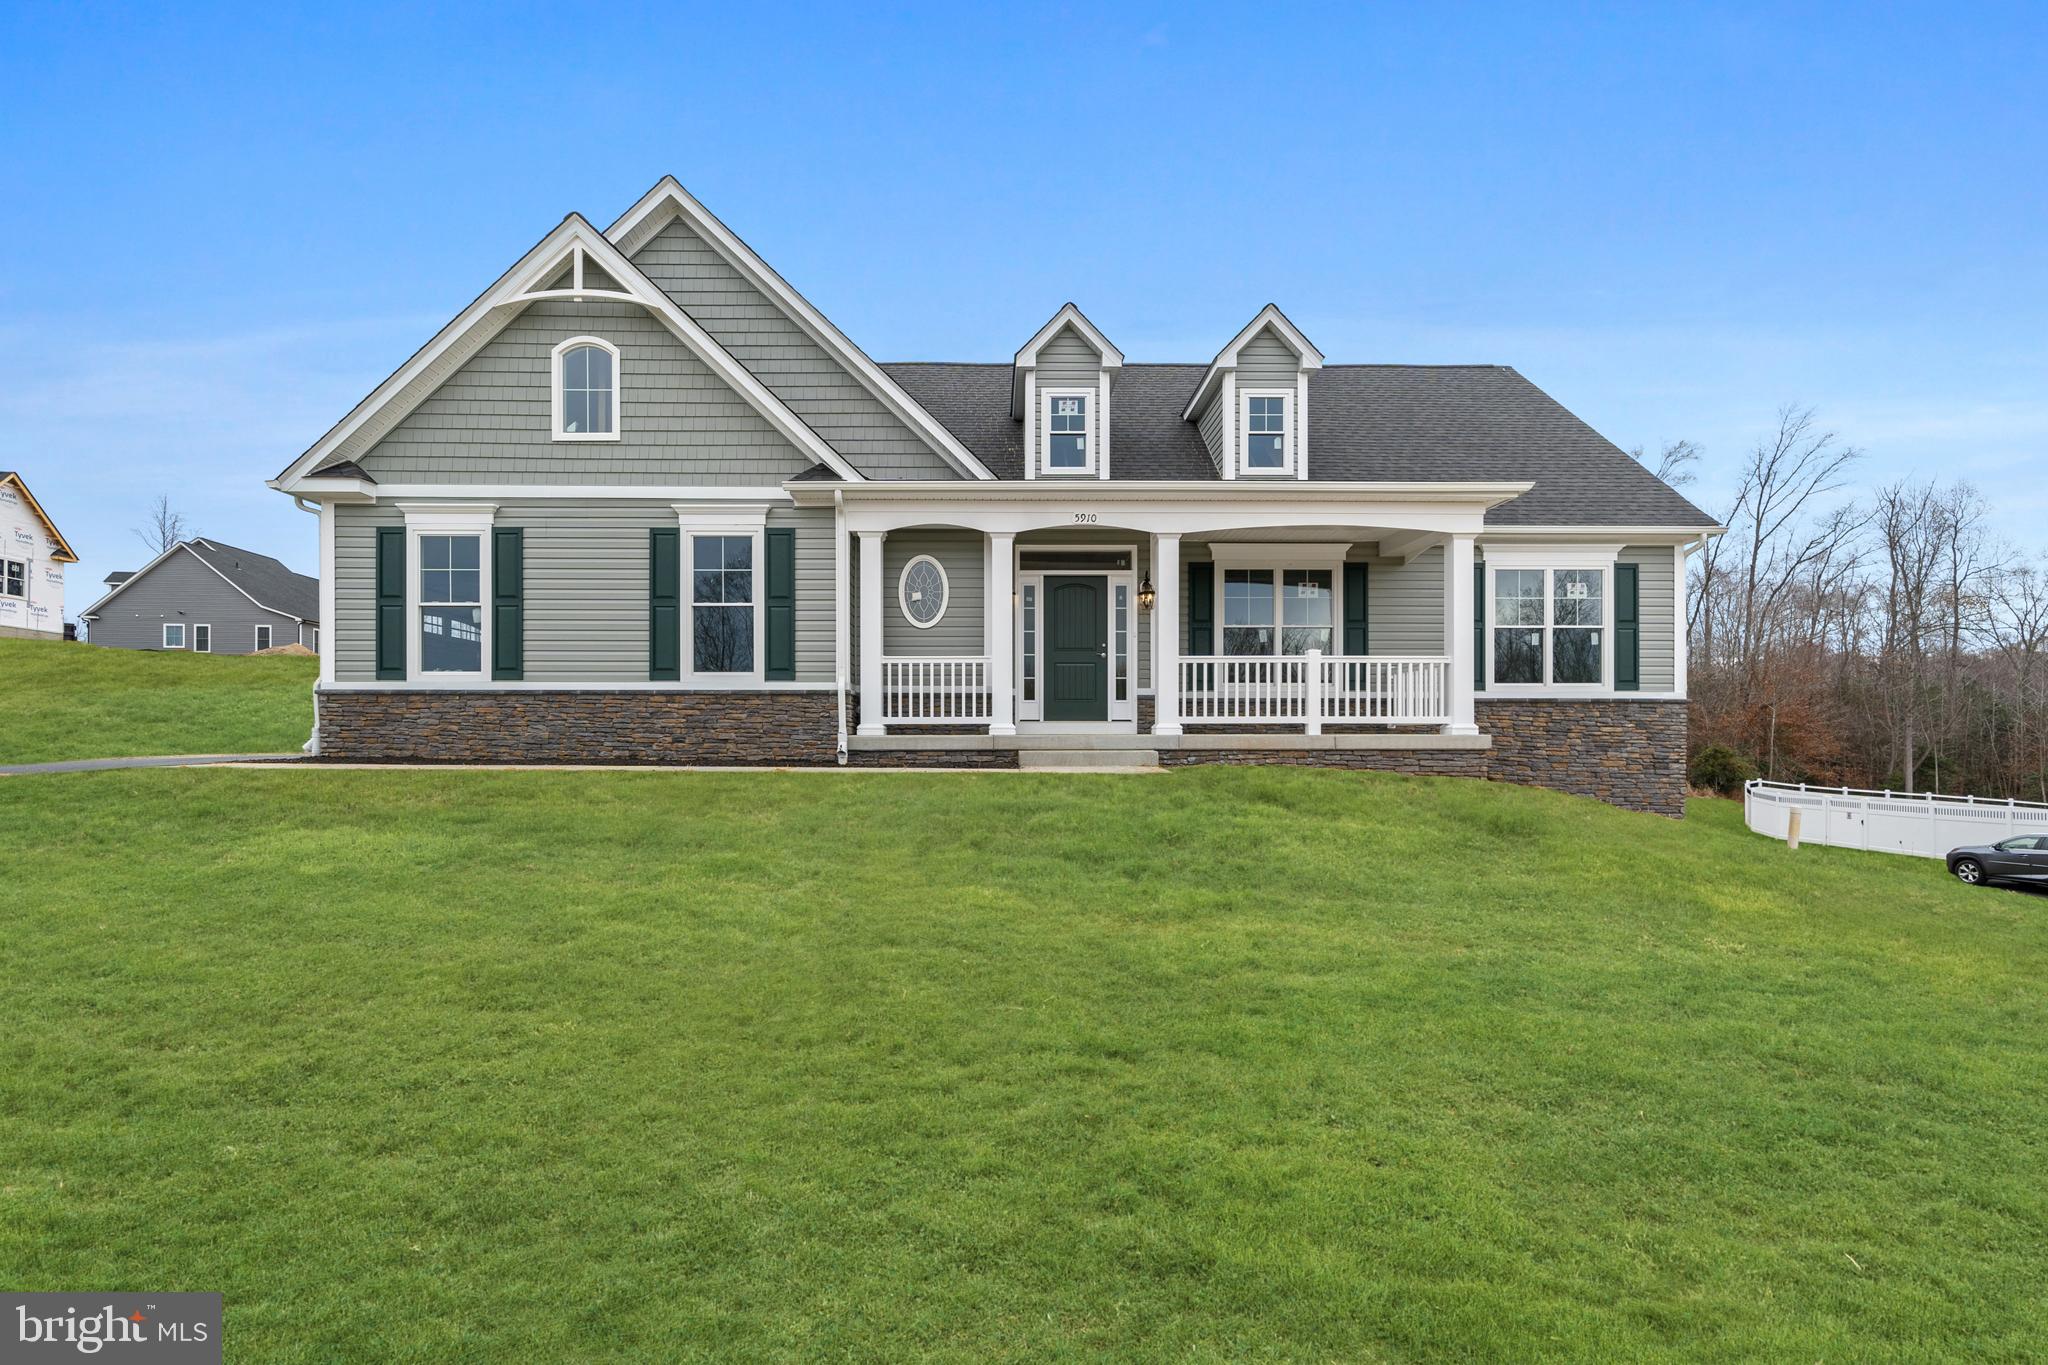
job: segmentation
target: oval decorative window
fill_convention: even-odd
[[[948,580],[942,565],[930,555],[919,555],[906,563],[899,580],[899,601],[904,616],[912,625],[922,629],[936,625],[945,613],[948,594]]]

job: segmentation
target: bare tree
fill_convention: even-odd
[[[167,496],[160,493],[156,497],[148,513],[148,520],[144,527],[133,528],[133,532],[154,555],[161,554],[188,537],[190,530],[182,514],[173,509]]]
[[[1629,452],[1636,461],[1652,471],[1662,481],[1675,489],[1694,483],[1698,472],[1694,467],[1701,459],[1704,452],[1698,444],[1688,440],[1681,439],[1665,443],[1653,467],[1644,446],[1638,445]]]

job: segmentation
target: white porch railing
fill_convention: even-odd
[[[1792,811],[1801,811],[1801,840],[1808,843],[1939,858],[1957,846],[1993,843],[2018,834],[2048,832],[2048,804],[2004,799],[1815,786],[1754,780],[1744,786],[1745,822],[1751,830],[1775,839],[1787,838]]]
[[[1193,724],[1301,724],[1309,734],[1320,733],[1324,724],[1443,725],[1450,720],[1449,661],[1440,657],[1325,656],[1314,650],[1307,655],[1279,657],[1183,657],[1178,660],[1181,720]]]
[[[882,658],[881,722],[896,725],[988,723],[992,715],[987,657],[886,657]]]

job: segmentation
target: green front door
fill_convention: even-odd
[[[1045,720],[1107,721],[1107,583],[1103,576],[1048,576],[1044,579],[1047,621],[1045,670],[1046,690],[1044,714]]]

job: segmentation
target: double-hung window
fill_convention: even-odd
[[[192,648],[195,653],[212,653],[211,625],[202,623],[192,626]]]
[[[753,674],[756,670],[756,607],[755,536],[744,534],[698,534],[692,535],[692,671],[699,674]]]
[[[1288,410],[1292,396],[1279,392],[1248,392],[1243,399],[1243,470],[1248,473],[1283,474],[1292,472],[1290,432],[1288,426]]]
[[[15,597],[26,597],[27,566],[25,561],[9,559],[0,562],[0,594]]]
[[[1298,656],[1315,649],[1330,654],[1334,641],[1334,572],[1328,569],[1226,568],[1222,572],[1223,609],[1222,654],[1235,657]]]
[[[419,564],[419,668],[422,673],[482,674],[483,668],[482,536],[475,534],[430,534],[418,536]]]
[[[1069,391],[1053,390],[1045,394],[1043,469],[1050,473],[1086,474],[1093,471],[1094,446],[1091,422],[1093,394],[1089,391]]]
[[[1605,683],[1607,569],[1598,567],[1502,567],[1492,570],[1492,682],[1505,686],[1597,687]]]
[[[161,629],[161,638],[162,648],[166,650],[183,650],[186,644],[185,633],[186,629],[184,623],[164,623]]]
[[[254,649],[259,652],[273,647],[273,627],[268,624],[257,624],[254,628]]]

